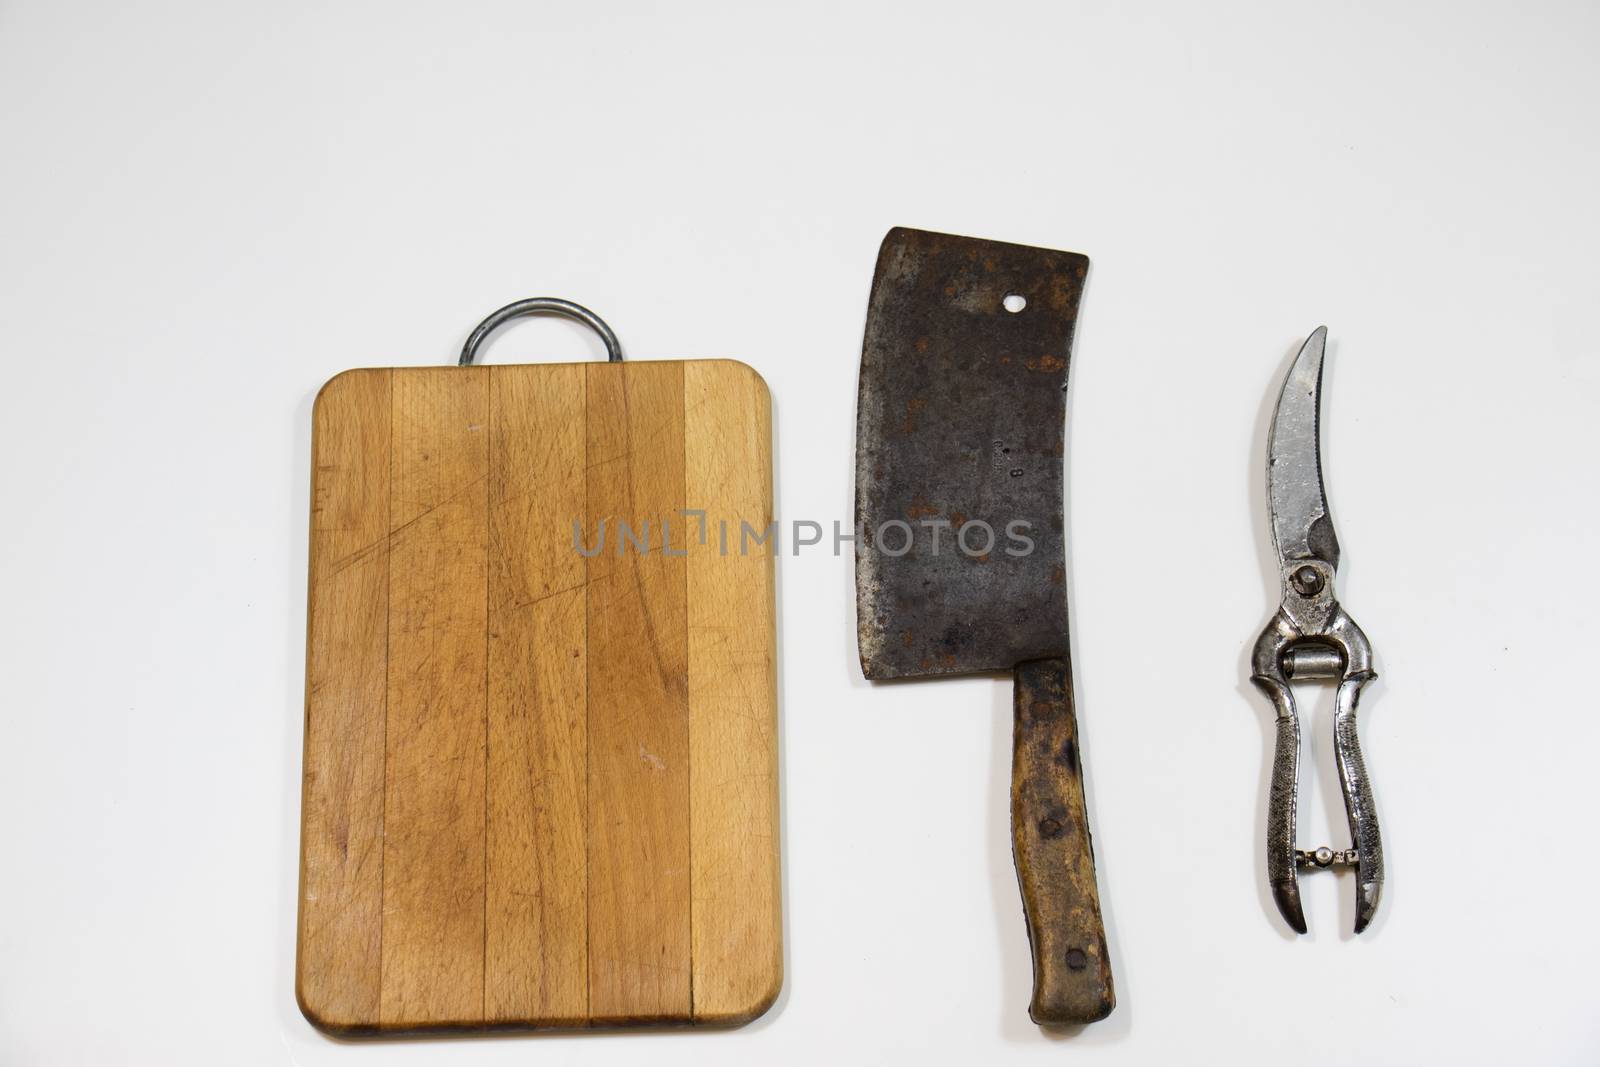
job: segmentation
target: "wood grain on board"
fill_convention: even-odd
[[[369,1024],[378,1017],[383,858],[382,841],[387,693],[391,373],[376,371],[338,376],[322,390],[312,414],[315,449],[311,513],[305,756],[303,773],[298,995],[301,1002],[329,1030]]]
[[[770,399],[758,375],[737,362],[712,361],[347,371],[327,384],[315,405],[298,1000],[314,1024],[337,1034],[654,1024],[736,1025],[767,1010],[782,983],[772,540],[760,540],[771,520]]]
[[[537,1018],[558,1025],[581,1025],[587,1018],[587,765],[585,561],[573,548],[565,517],[584,513],[584,367],[493,367],[491,421],[489,640],[489,780],[487,845],[489,875],[486,920],[486,1018],[493,1023]]]
[[[771,522],[772,478],[770,463],[748,463],[745,457],[764,454],[769,437],[769,401],[765,386],[755,374],[729,376],[715,363],[685,363],[686,422],[695,428],[686,451],[686,499],[720,502],[690,534],[688,561],[689,761],[691,767],[692,963],[697,1017],[733,1022],[747,1014],[749,1003],[773,1000],[782,978],[779,904],[777,777],[764,769],[777,765],[776,721],[770,711],[776,692],[773,567],[774,540],[745,535],[745,528],[764,533]]]
[[[461,1025],[482,1017],[484,963],[486,731],[486,555],[488,381],[484,375],[437,375],[430,369],[396,369],[392,387],[386,760],[383,814],[383,885],[380,1024]]]
[[[686,563],[680,514],[685,508],[683,364],[603,364],[588,366],[587,530],[608,524],[614,537],[638,534],[621,553],[603,551],[588,561],[589,704],[591,712],[588,799],[592,816],[589,837],[590,916],[589,931],[590,1015],[595,1022],[620,1022],[632,1017],[667,1020],[690,1016],[690,846]]]

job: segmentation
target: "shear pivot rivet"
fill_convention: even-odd
[[[1304,566],[1294,572],[1291,580],[1297,592],[1304,596],[1313,596],[1322,590],[1324,583],[1322,576],[1314,567]]]

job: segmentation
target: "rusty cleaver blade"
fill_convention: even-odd
[[[883,241],[872,286],[859,382],[856,495],[858,639],[863,672],[870,680],[1014,670],[1013,847],[1034,963],[1033,1020],[1044,1025],[1082,1024],[1106,1017],[1115,1001],[1098,897],[1081,774],[1070,670],[1064,548],[1063,481],[1065,393],[1071,345],[1088,259],[1076,254],[896,227]]]

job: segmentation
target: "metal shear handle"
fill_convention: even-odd
[[[1252,682],[1272,700],[1278,718],[1267,824],[1267,867],[1272,894],[1285,921],[1299,934],[1307,931],[1297,880],[1299,866],[1355,866],[1359,876],[1354,931],[1363,932],[1377,911],[1383,880],[1382,845],[1371,785],[1359,744],[1356,713],[1361,691],[1376,675],[1367,638],[1343,608],[1334,603],[1328,624],[1310,636],[1297,627],[1286,610],[1280,610],[1255,644]],[[1289,685],[1290,678],[1338,678],[1334,731],[1334,750],[1353,847],[1345,852],[1325,847],[1301,851],[1296,842],[1300,731],[1295,701]]]

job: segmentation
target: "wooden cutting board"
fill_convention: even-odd
[[[770,397],[759,375],[735,361],[370,369],[345,372],[325,385],[314,406],[308,653],[297,996],[304,1015],[323,1030],[344,1034],[450,1029],[742,1023],[774,1001],[782,981],[772,539],[740,550],[740,523],[764,532],[772,514]],[[618,521],[634,533],[619,555]],[[706,512],[703,544],[697,520],[680,509]],[[724,555],[719,523],[732,527]]]

